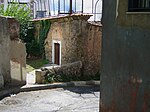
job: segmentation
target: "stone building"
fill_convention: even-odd
[[[149,0],[103,0],[103,17],[102,22],[103,26],[102,55],[102,62],[101,87],[101,112],[150,112],[150,68],[150,28],[150,7]]]
[[[26,57],[25,46],[19,39],[19,25],[18,20],[17,22],[14,18],[4,17],[0,17],[0,24],[1,22],[0,29],[0,64],[0,87],[2,87],[5,85],[18,85],[23,84],[25,83],[26,75],[25,69],[26,63]]]
[[[45,47],[46,57],[49,61],[53,63],[53,64],[62,65],[79,61],[82,61],[82,74],[88,76],[97,74],[100,70],[100,66],[101,58],[100,60],[101,54],[101,27],[103,27],[99,24],[91,23],[87,21],[90,17],[90,15],[86,15],[81,14],[77,15],[72,15],[59,17],[47,18],[51,23],[51,26],[46,39],[45,42]],[[42,20],[44,19],[34,19],[36,26],[38,26],[38,21]]]

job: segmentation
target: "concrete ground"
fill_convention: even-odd
[[[42,90],[36,91],[26,92],[22,92],[16,95],[12,95],[1,100],[0,103],[0,112],[98,112],[99,110],[99,97],[100,95],[99,86],[83,86],[81,87],[68,87],[53,89]]]

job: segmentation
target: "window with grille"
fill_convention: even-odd
[[[128,7],[128,11],[131,12],[149,12],[150,10],[150,0],[128,0],[129,6]]]

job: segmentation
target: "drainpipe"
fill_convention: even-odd
[[[83,0],[82,1],[82,11],[81,11],[83,14]]]
[[[72,0],[70,0],[70,16],[72,13]]]

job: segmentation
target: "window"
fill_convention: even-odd
[[[128,10],[130,12],[150,12],[150,0],[128,0],[129,2],[128,1],[129,5]]]

